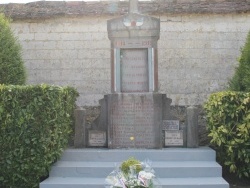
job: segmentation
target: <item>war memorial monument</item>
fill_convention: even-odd
[[[100,116],[96,120],[92,127],[85,127],[85,110],[80,108],[75,110],[75,137],[74,144],[75,148],[67,149],[60,160],[53,165],[48,178],[40,184],[40,188],[100,188],[105,187],[104,179],[113,170],[115,165],[131,156],[141,160],[148,159],[152,161],[152,165],[158,178],[162,188],[228,188],[228,184],[222,177],[222,171],[221,167],[215,160],[216,156],[215,151],[207,147],[199,147],[198,136],[198,115],[196,107],[188,107],[184,124],[177,119],[172,117],[170,113],[170,109],[171,99],[167,98],[167,94],[162,94],[158,92],[158,55],[157,42],[160,37],[160,20],[156,18],[139,14],[138,8],[138,0],[130,0],[129,5],[129,13],[121,17],[108,20],[107,25],[107,30],[108,36],[111,42],[111,93],[106,95],[100,100],[101,110]]]

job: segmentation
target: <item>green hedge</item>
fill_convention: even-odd
[[[73,114],[76,98],[79,95],[75,89],[68,87],[60,87],[44,85],[34,86],[10,86],[0,85],[0,169],[0,187],[9,188],[22,188],[30,187],[28,188],[38,187],[41,177],[46,176],[51,165],[54,162],[59,158],[63,150],[67,145],[69,135],[72,130]]]
[[[209,136],[212,138],[211,141],[217,152],[219,162],[224,165],[229,167],[230,171],[237,174],[240,177],[250,177],[250,93],[236,92],[228,91],[226,92],[221,92],[212,94],[204,106],[206,112],[207,118],[207,125],[210,132]]]

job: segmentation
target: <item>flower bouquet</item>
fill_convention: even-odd
[[[127,160],[122,162],[122,164],[118,166],[116,166],[115,170],[110,173],[105,180],[107,184],[105,187],[108,188],[161,188],[160,184],[156,177],[155,176],[154,171],[151,167],[151,162],[148,160],[142,162],[132,157]]]

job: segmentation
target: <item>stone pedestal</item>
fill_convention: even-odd
[[[79,108],[74,111],[75,119],[75,132],[74,145],[76,148],[80,148],[85,147],[87,146],[86,137],[86,128],[85,121],[86,111],[84,109],[80,108]]]
[[[187,108],[187,116],[186,114],[187,120],[187,147],[190,148],[195,148],[199,146],[198,131],[198,109],[196,107],[192,106],[191,106]]]
[[[111,148],[162,148],[162,114],[164,106],[166,96],[165,94],[151,93],[122,93],[118,94],[111,94],[107,95],[108,111],[108,147]]]

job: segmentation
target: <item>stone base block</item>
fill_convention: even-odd
[[[110,94],[105,96],[107,100],[108,108],[108,147],[111,148],[162,148],[162,128],[163,108],[165,107],[165,103],[166,95],[157,93],[123,93],[119,94]]]

